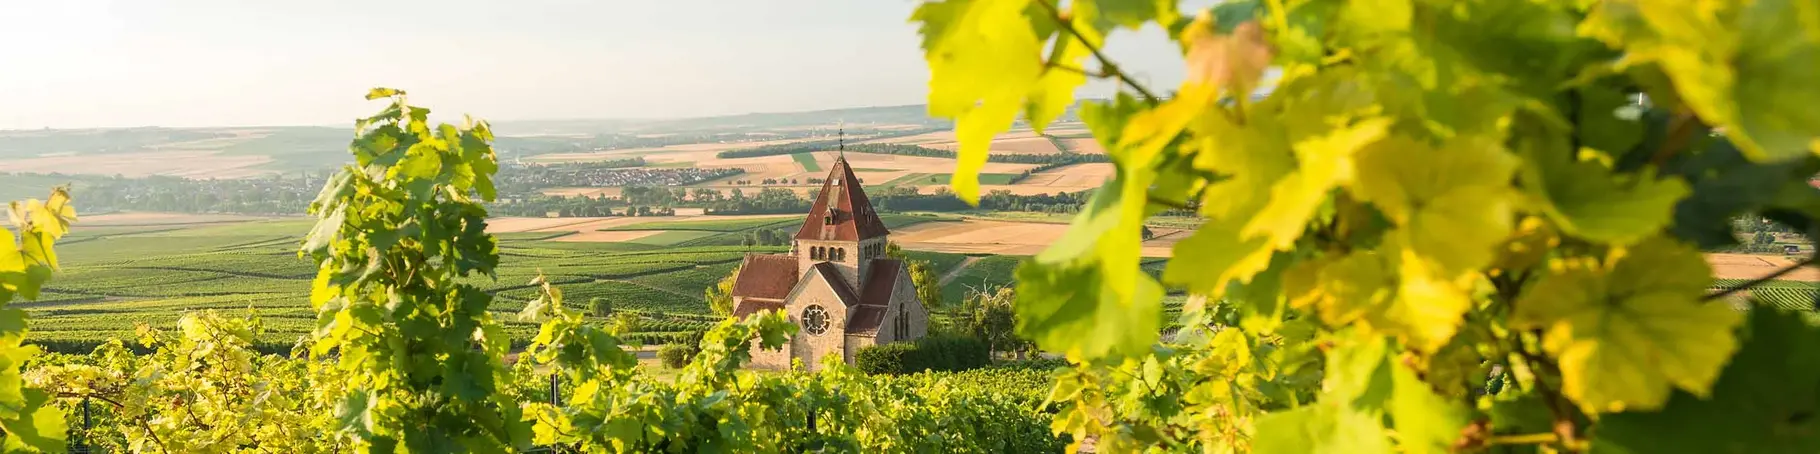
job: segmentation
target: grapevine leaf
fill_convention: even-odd
[[[395,96],[404,94],[403,91],[391,88],[377,87],[370,90],[366,97],[367,100],[374,100],[382,98]]]
[[[1137,30],[1147,23],[1153,21],[1163,25],[1174,22],[1179,14],[1175,0],[1090,0],[1082,3],[1091,3],[1107,23],[1133,30]]]
[[[1285,278],[1285,289],[1293,296],[1290,303],[1300,310],[1313,311],[1328,326],[1337,328],[1352,324],[1370,315],[1382,313],[1394,294],[1394,276],[1377,253],[1367,251],[1350,254],[1336,259],[1306,261],[1291,269]]]
[[[1820,80],[1820,65],[1788,62],[1820,62],[1820,40],[1802,30],[1803,14],[1792,6],[1802,1],[1768,0],[1729,3],[1702,8],[1691,8],[1672,2],[1626,0],[1599,3],[1582,25],[1582,32],[1628,51],[1627,61],[1633,64],[1656,63],[1671,80],[1680,99],[1706,122],[1725,129],[1727,134],[1749,156],[1757,160],[1779,160],[1816,152],[1813,148],[1820,133],[1820,113],[1808,107],[1820,103],[1820,92],[1807,81]]]
[[[5,416],[0,416],[0,429],[5,429],[5,452],[63,452],[67,446],[68,429],[64,416],[64,410],[53,403],[50,395],[43,390],[26,387],[23,391],[22,405],[17,408],[9,408]],[[15,383],[9,386],[16,388],[19,384]]]
[[[1651,236],[1666,226],[1672,215],[1675,204],[1689,193],[1687,185],[1679,177],[1657,178],[1650,174],[1616,174],[1598,163],[1589,161],[1573,161],[1570,155],[1556,147],[1534,146],[1527,153],[1522,179],[1527,189],[1537,196],[1544,212],[1569,234],[1597,241],[1626,245]]]
[[[1190,292],[1219,296],[1230,282],[1243,282],[1268,267],[1271,257],[1271,249],[1264,238],[1240,239],[1236,225],[1210,222],[1204,224],[1190,236],[1178,242],[1173,248],[1173,256],[1164,270],[1163,280],[1172,284],[1186,286]]]
[[[1339,406],[1323,404],[1270,413],[1256,421],[1256,435],[1252,447],[1252,452],[1264,453],[1313,454],[1369,454],[1394,452],[1375,414],[1350,410]]]
[[[1045,65],[1041,75],[1028,96],[1028,103],[1025,115],[1031,128],[1038,134],[1042,134],[1046,126],[1062,115],[1067,108],[1075,102],[1075,90],[1088,80],[1082,65],[1086,58],[1091,55],[1091,49],[1103,46],[1103,39],[1097,27],[1087,25],[1095,20],[1095,11],[1090,2],[1074,2],[1071,7],[1073,13],[1070,19],[1079,35],[1065,33],[1054,41],[1049,60]],[[1051,22],[1057,20],[1050,17],[1033,18],[1032,22]],[[1048,13],[1042,8],[1033,8],[1044,12],[1045,17]]]
[[[1271,247],[1280,250],[1288,249],[1303,232],[1311,217],[1326,199],[1331,188],[1350,184],[1354,178],[1354,156],[1360,149],[1384,136],[1391,124],[1385,117],[1360,121],[1346,127],[1334,129],[1325,134],[1297,141],[1293,146],[1299,168],[1273,185],[1269,204],[1246,224],[1240,235],[1244,237],[1266,236]]]
[[[1025,103],[1026,96],[1042,75],[1041,44],[1026,12],[1029,0],[992,1],[948,0],[923,4],[913,14],[912,21],[921,23],[924,50],[931,72],[928,106],[930,115],[957,119],[956,133],[960,146],[952,184],[957,196],[972,204],[977,204],[979,196],[978,173],[983,168],[993,136],[1008,129]]]
[[[1742,345],[1715,383],[1710,398],[1677,391],[1659,412],[1623,412],[1602,417],[1593,444],[1593,451],[1626,454],[1657,453],[1820,453],[1820,420],[1812,416],[1820,412],[1820,344],[1820,330],[1806,323],[1801,314],[1765,309],[1752,310]]]
[[[1399,443],[1405,453],[1415,454],[1430,453],[1442,454],[1452,452],[1454,443],[1467,423],[1467,412],[1465,407],[1454,404],[1432,390],[1428,384],[1407,367],[1402,365],[1392,365],[1391,377],[1393,390],[1388,409],[1396,430]]]
[[[1247,96],[1262,76],[1272,57],[1271,51],[1265,40],[1263,28],[1255,21],[1243,22],[1224,34],[1217,29],[1216,19],[1210,11],[1204,11],[1183,31],[1181,40],[1188,50],[1185,58],[1188,72],[1183,92],[1195,86],[1224,90],[1232,96]]]
[[[76,211],[70,203],[71,198],[66,188],[58,187],[53,190],[49,198],[40,205],[35,204],[34,209],[30,210],[30,216],[33,229],[38,231],[50,239],[58,239],[67,234],[70,228],[70,224],[76,220]]]
[[[1613,88],[1602,86],[1594,86],[1580,90],[1582,99],[1577,128],[1582,138],[1582,145],[1605,152],[1609,156],[1620,156],[1626,154],[1642,141],[1646,126],[1641,120],[1623,117],[1624,109],[1635,109],[1628,95]]]
[[[1400,228],[1395,231],[1412,254],[1432,263],[1441,276],[1456,276],[1488,265],[1496,254],[1496,246],[1510,234],[1514,208],[1506,189],[1518,162],[1493,141],[1461,137],[1436,148],[1403,136],[1395,136],[1368,147],[1359,156],[1359,178],[1354,191],[1360,198],[1373,204]]]
[[[1737,345],[1731,329],[1741,320],[1738,313],[1725,304],[1705,304],[1700,302],[1712,272],[1697,250],[1669,239],[1659,237],[1613,253],[1604,264],[1573,258],[1557,265],[1516,302],[1518,325],[1543,329],[1543,349],[1558,359],[1563,379],[1562,391],[1589,413],[1655,410],[1666,402],[1673,387],[1706,397],[1713,381]]]
[[[1063,352],[1071,358],[1082,360],[1140,354],[1154,342],[1161,327],[1161,311],[1162,287],[1146,275],[1140,275],[1129,295],[1121,295],[1105,283],[1095,263],[1049,264],[1031,260],[1020,266],[1017,272],[1018,297],[1016,327],[1018,333],[1033,340],[1043,349]]]

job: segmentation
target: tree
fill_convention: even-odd
[[[598,297],[589,298],[589,309],[593,315],[597,317],[606,318],[614,315],[613,306],[610,300]]]
[[[730,317],[734,308],[732,295],[736,279],[740,271],[740,267],[735,267],[730,273],[715,285],[704,289],[704,299],[713,313],[725,317]]]
[[[940,278],[927,261],[909,261],[909,272],[918,297],[926,307],[937,309],[944,307],[942,286],[940,282]]]
[[[1069,359],[1074,369],[1058,376],[1052,400],[1062,408],[1054,428],[1107,452],[1717,452],[1816,451],[1820,424],[1802,423],[1807,435],[1745,428],[1746,423],[1809,413],[1772,410],[1791,390],[1766,391],[1761,377],[1782,373],[1788,345],[1817,331],[1792,314],[1764,305],[1744,314],[1721,302],[1758,282],[1714,292],[1703,249],[1738,245],[1730,219],[1754,212],[1797,227],[1820,223],[1820,191],[1807,183],[1820,167],[1820,86],[1812,83],[1820,52],[1820,6],[1787,0],[1681,3],[1637,0],[1327,1],[1229,1],[1186,15],[1172,2],[947,0],[923,3],[914,13],[930,73],[929,115],[955,121],[959,144],[951,186],[963,201],[980,204],[980,174],[996,135],[1022,123],[1039,134],[1069,111],[1081,118],[1119,170],[1080,210],[1066,234],[1016,270],[1016,332]],[[1102,48],[1110,34],[1153,26],[1182,51],[1185,73],[1176,87],[1149,87]],[[1201,218],[1192,234],[1177,242],[1160,278],[1144,270],[1143,226],[1154,215],[1191,212]],[[1077,104],[1072,94],[1092,78],[1116,83],[1117,94]],[[1175,335],[1163,338],[1167,291],[1187,293]],[[1820,408],[1820,383],[1799,385],[1800,409]],[[1488,374],[1511,385],[1487,387]]]
[[[609,322],[609,328],[611,332],[621,335],[634,333],[640,331],[643,326],[643,320],[640,315],[632,312],[620,312],[613,314]]]
[[[1014,306],[1016,297],[1014,288],[1008,287],[999,287],[995,289],[981,289],[971,292],[964,305],[963,310],[965,329],[974,336],[986,342],[991,352],[1015,352],[1021,360],[1030,342],[1017,336],[1015,331],[1016,317]]]

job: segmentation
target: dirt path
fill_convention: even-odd
[[[980,257],[968,256],[959,264],[939,279],[939,284],[945,286],[960,275],[964,270],[976,262],[980,260]]]

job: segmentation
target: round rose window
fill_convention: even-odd
[[[812,305],[804,309],[801,316],[801,320],[804,330],[810,334],[815,335],[821,335],[827,331],[829,324],[829,315],[820,305]]]

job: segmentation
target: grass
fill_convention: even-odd
[[[818,162],[816,162],[814,154],[805,152],[806,153],[796,153],[792,155],[796,162],[802,165],[806,171],[814,172],[818,172],[822,170]]]
[[[1015,270],[1025,257],[1015,256],[988,256],[977,261],[964,270],[943,288],[943,298],[946,303],[955,304],[961,302],[969,291],[979,289],[981,290],[999,286],[1015,285]]]
[[[671,162],[661,163],[645,166],[652,168],[688,168],[695,167],[696,162],[690,161],[679,161],[677,162]]]

